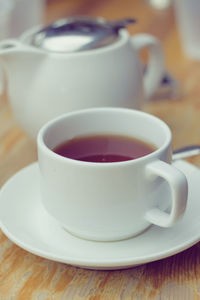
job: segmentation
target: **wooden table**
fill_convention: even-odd
[[[0,230],[0,300],[34,300],[83,299],[94,300],[131,299],[138,300],[146,299],[165,300],[172,299],[176,300],[181,299],[200,299],[200,248],[198,244],[183,252],[166,259],[129,269],[116,271],[104,271],[86,270],[44,259],[29,253],[15,245]],[[45,18],[49,22],[64,16],[84,14],[94,16],[102,16],[109,19],[115,19],[130,16],[138,18],[138,24],[129,28],[132,34],[143,32],[150,33],[158,37],[162,42],[166,59],[166,68],[180,81],[180,95],[175,99],[166,99],[149,102],[145,106],[145,110],[163,119],[171,128],[173,135],[173,148],[195,143],[200,143],[200,62],[192,61],[183,54],[174,19],[172,8],[161,11],[156,11],[146,4],[145,0],[103,0],[99,1],[91,0],[60,0],[48,2]],[[26,136],[13,117],[6,94],[0,98],[0,187],[17,171],[37,159],[35,142]],[[190,162],[200,167],[200,156],[189,159]]]

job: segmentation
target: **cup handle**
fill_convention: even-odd
[[[147,175],[151,179],[155,179],[155,177],[159,176],[168,182],[172,195],[172,199],[171,212],[167,213],[163,211],[158,208],[152,208],[151,210],[147,211],[145,215],[145,219],[151,223],[157,225],[161,227],[169,227],[173,225],[183,214],[185,212],[187,200],[188,192],[188,187],[187,180],[184,174],[173,166],[162,161],[158,160],[147,165],[146,169]]]
[[[155,37],[148,34],[139,34],[131,37],[131,42],[134,48],[138,51],[139,51],[143,48],[148,48],[149,50],[149,59],[144,77],[144,94],[146,100],[150,99],[156,90],[159,86],[164,75],[165,68],[164,59],[163,49],[162,49],[160,41],[156,38]]]

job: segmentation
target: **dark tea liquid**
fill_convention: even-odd
[[[118,135],[96,135],[92,136],[84,136],[75,138],[64,142],[53,149],[54,152],[62,156],[73,159],[88,162],[102,163],[119,162],[130,160],[142,157],[155,151],[156,147],[140,140],[130,137]]]

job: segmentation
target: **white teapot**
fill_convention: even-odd
[[[26,32],[18,39],[5,40],[0,43],[0,64],[4,69],[8,84],[7,91],[14,114],[23,129],[35,138],[40,127],[49,120],[64,113],[85,108],[104,106],[140,109],[145,100],[150,98],[159,85],[164,72],[163,52],[159,41],[153,36],[146,34],[139,34],[131,37],[124,27],[133,20],[127,19],[116,22],[108,22],[101,18],[95,19],[83,17],[75,17],[60,20],[44,28],[34,28]],[[149,49],[149,61],[144,75],[143,65],[139,58],[138,51],[145,47]]]

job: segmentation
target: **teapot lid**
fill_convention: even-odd
[[[113,43],[119,39],[119,29],[124,28],[129,24],[134,23],[137,21],[131,18],[122,19],[117,21],[107,21],[101,18],[95,18],[85,17],[81,17],[71,17],[59,20],[41,29],[33,34],[29,40],[31,45],[44,50],[52,52],[60,52],[64,53],[77,52],[99,48],[109,45]]]

